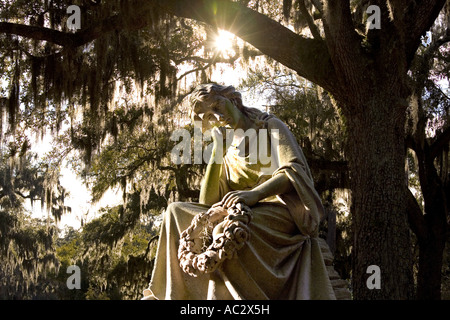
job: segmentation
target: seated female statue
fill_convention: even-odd
[[[164,213],[153,272],[149,288],[144,291],[144,299],[336,299],[333,291],[317,240],[319,223],[324,213],[320,198],[315,189],[310,170],[303,154],[296,140],[285,124],[274,116],[254,108],[244,107],[241,96],[233,87],[214,84],[198,86],[191,95],[191,113],[193,121],[201,121],[204,129],[212,128],[213,144],[211,155],[201,187],[199,203],[172,202]],[[202,223],[202,227],[209,225],[210,242],[202,245],[200,239],[202,233],[197,226]],[[260,149],[268,152],[266,161],[254,157],[255,149],[261,157]],[[239,229],[243,235],[234,231]]]

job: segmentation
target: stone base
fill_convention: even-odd
[[[319,239],[319,243],[324,260],[329,276],[332,285],[336,296],[336,300],[352,300],[352,295],[349,289],[349,285],[347,281],[342,279],[333,266],[333,262],[334,258],[325,240],[321,238],[317,238]]]

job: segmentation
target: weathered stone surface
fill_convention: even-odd
[[[324,239],[320,238],[319,239],[319,243],[324,261],[326,266],[331,266],[333,263],[334,258],[329,249],[328,245]]]
[[[333,267],[333,265],[332,267],[331,265],[326,267],[329,275],[330,280],[340,279],[340,275],[337,272]]]
[[[336,297],[337,300],[352,300],[352,296],[351,292],[347,289],[342,289],[338,288],[334,290]]]
[[[333,266],[333,262],[334,258],[330,251],[328,245],[324,239],[319,238],[319,243],[324,260],[330,280],[337,300],[352,300],[352,295],[349,289],[349,285],[347,281],[343,280]]]

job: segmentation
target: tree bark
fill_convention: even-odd
[[[388,92],[379,87],[374,90],[370,90],[363,112],[347,114],[348,122],[348,153],[351,172],[352,206],[352,215],[354,232],[353,263],[353,294],[356,299],[414,299],[414,284],[412,272],[412,255],[406,207],[406,177],[404,169],[405,154],[404,135],[404,106],[400,105],[393,92]],[[381,289],[369,289],[367,282],[369,275],[366,269],[371,265],[379,266],[381,273]]]
[[[346,155],[348,156],[351,175],[352,205],[351,210],[354,235],[353,255],[353,295],[355,299],[392,299],[397,300],[414,298],[414,285],[412,269],[412,255],[406,207],[406,189],[404,128],[409,89],[407,81],[407,62],[403,38],[393,41],[395,37],[391,33],[371,32],[370,38],[383,46],[375,46],[370,50],[365,50],[361,45],[362,39],[355,31],[352,23],[349,2],[329,0],[324,7],[324,27],[331,58],[339,79],[341,88],[335,96],[345,117],[348,136]],[[381,288],[373,288],[369,284],[368,266],[377,266],[380,271]],[[384,25],[385,29],[393,30],[393,25]]]

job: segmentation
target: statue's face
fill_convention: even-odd
[[[242,121],[244,116],[240,110],[229,100],[221,96],[215,96],[209,101],[201,103],[197,103],[194,108],[194,119],[202,122],[203,129],[207,130],[215,126],[220,126],[235,129],[239,126]]]

